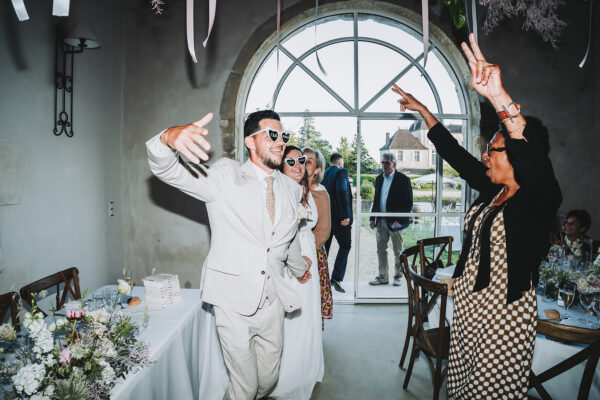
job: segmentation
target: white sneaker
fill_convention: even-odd
[[[373,280],[368,283],[371,285],[389,284],[389,280],[384,280],[379,276],[378,276]]]
[[[401,278],[394,278],[393,282],[393,286],[401,286]]]

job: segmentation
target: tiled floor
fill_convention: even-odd
[[[370,400],[429,399],[433,397],[432,382],[425,358],[417,359],[407,391],[402,388],[406,370],[398,367],[405,335],[407,319],[407,306],[399,304],[387,305],[362,305],[334,304],[334,315],[332,320],[325,321],[325,330],[323,335],[325,362],[325,375],[322,383],[317,384],[313,393],[312,399],[329,400]],[[447,399],[444,380],[439,399]],[[405,368],[409,365],[406,359]]]

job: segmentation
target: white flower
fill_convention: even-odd
[[[20,368],[17,373],[12,378],[13,383],[15,388],[19,394],[25,394],[29,396],[33,395],[37,390],[41,382],[44,378],[45,370],[45,366],[38,364],[30,364]]]
[[[78,344],[75,344],[70,347],[71,353],[71,358],[78,360],[84,358],[87,354],[86,350],[81,344],[77,343]]]
[[[117,356],[117,353],[113,344],[110,340],[103,340],[100,347],[103,355],[108,358],[112,358]]]
[[[584,278],[579,278],[576,283],[578,290],[582,292],[587,291],[587,290],[589,287],[589,285],[586,279]]]
[[[7,323],[5,324],[0,325],[0,340],[14,340],[16,337],[16,332],[13,326]]]
[[[63,318],[56,320],[56,322],[51,324],[50,323],[49,330],[53,332],[67,324],[67,320]]]
[[[109,321],[110,317],[110,313],[108,313],[104,308],[100,308],[102,309],[92,311],[87,313],[87,315],[93,319],[93,321],[101,323],[106,323]]]
[[[39,298],[42,299],[46,297],[47,297],[48,293],[47,290],[43,290],[41,291],[37,294],[38,299]]]
[[[125,281],[121,279],[119,279],[118,282],[118,293],[125,295],[129,295],[129,294],[131,290],[131,286]]]
[[[297,212],[297,219],[299,223],[302,219],[310,219],[312,212],[311,208],[308,206],[299,205]]]
[[[40,394],[35,394],[29,399],[32,400],[50,400],[50,397]]]
[[[104,360],[100,360],[99,363],[103,368],[101,376],[105,384],[109,384],[113,381],[115,377],[115,373],[113,369],[110,365],[109,363]]]
[[[102,336],[107,330],[107,329],[106,325],[97,322],[93,322],[91,325],[93,332],[98,336]]]

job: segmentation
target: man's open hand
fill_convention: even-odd
[[[209,124],[213,117],[213,113],[208,113],[200,120],[184,126],[178,126],[169,128],[161,134],[160,139],[162,143],[179,152],[191,162],[197,164],[202,160],[204,161],[208,160],[208,156],[206,152],[210,149],[210,145],[204,137],[209,131],[204,127]]]

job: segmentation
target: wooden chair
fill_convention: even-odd
[[[9,310],[11,311],[11,321],[14,328],[17,333],[20,329],[20,326],[18,305],[20,299],[18,293],[14,292],[9,292],[4,294],[0,295],[0,324],[3,322]]]
[[[585,344],[589,345],[576,354],[536,375],[532,370],[530,376],[529,388],[535,388],[540,396],[544,400],[551,400],[552,398],[541,384],[563,373],[584,361],[586,361],[584,372],[581,380],[577,399],[580,400],[588,399],[589,394],[600,354],[600,330],[577,327],[559,324],[544,320],[538,320],[537,324],[537,333],[553,338],[568,342]]]
[[[428,246],[433,246],[433,257],[432,261],[436,261],[441,260],[442,255],[444,251],[447,251],[447,259],[444,264],[445,267],[451,265],[453,236],[441,236],[443,237],[438,237],[423,239],[418,241],[417,244],[421,246],[420,253],[421,269],[419,273],[423,276],[426,276],[425,272],[425,268],[428,263],[425,253]]]
[[[414,324],[414,315],[415,311],[412,300],[413,294],[411,289],[410,278],[403,268],[403,274],[407,283],[409,304],[408,311],[409,311],[407,327],[405,338],[404,346],[399,364],[399,367],[402,368],[408,351],[410,341],[412,337],[412,328]],[[420,254],[420,245],[415,245],[404,250],[400,256],[400,261],[402,265],[405,262],[402,257],[406,258],[406,263],[416,270],[416,265],[417,258]]]
[[[73,300],[79,300],[81,295],[78,276],[79,272],[76,267],[72,267],[48,276],[25,286],[20,289],[21,298],[30,306],[31,306],[33,299],[33,294],[52,287],[56,285],[56,310],[61,309],[64,305],[68,294],[70,294]],[[61,294],[60,285],[65,284]],[[42,310],[40,310],[46,317],[48,315]]]
[[[410,278],[409,291],[413,291],[413,305],[415,312],[413,330],[412,334],[414,339],[408,368],[403,385],[404,390],[408,386],[417,353],[422,352],[427,360],[433,379],[434,400],[438,400],[443,377],[447,374],[447,364],[442,370],[442,362],[449,359],[450,337],[450,330],[446,322],[446,307],[448,292],[448,286],[442,283],[438,283],[425,278],[409,268],[408,263],[405,256],[403,262],[403,268]],[[424,318],[436,303],[438,298],[441,298],[441,306],[438,328],[424,329]],[[420,299],[420,289],[426,290],[431,294],[425,305]]]

